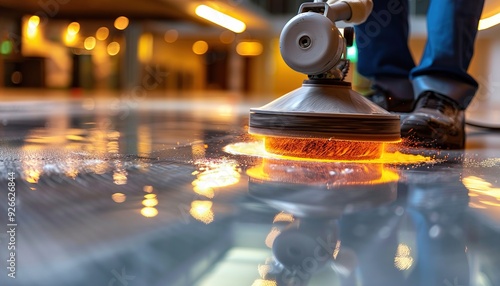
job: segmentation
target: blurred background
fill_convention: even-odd
[[[157,0],[127,1],[121,0],[44,0],[32,1],[0,0],[0,90],[7,88],[41,88],[50,90],[97,91],[111,92],[141,88],[141,92],[157,96],[166,95],[170,93],[203,91],[236,92],[245,96],[279,96],[299,86],[305,76],[290,69],[282,60],[279,51],[279,34],[285,23],[297,13],[301,0],[215,0],[211,1]],[[494,95],[500,90],[500,75],[497,70],[500,63],[500,28],[494,25],[488,28],[483,25],[476,43],[476,52],[470,68],[471,74],[479,81],[481,88],[475,100],[484,103],[500,103],[500,97]],[[417,62],[422,52],[426,38],[425,15],[429,0],[411,0],[411,48]],[[487,0],[482,18],[495,19],[495,15],[500,12],[500,0]],[[352,81],[355,89],[362,92],[369,88],[369,82],[357,74],[352,67],[348,80]],[[355,67],[356,60],[356,47],[347,51]],[[206,19],[215,16],[214,23]]]
[[[201,285],[233,285],[233,281],[253,281],[260,274],[256,270],[270,255],[266,237],[277,234],[269,226],[277,212],[247,199],[248,181],[236,160],[219,159],[222,147],[239,139],[247,122],[248,106],[241,104],[256,101],[264,103],[298,87],[306,77],[285,65],[279,52],[279,35],[285,23],[297,13],[300,0],[0,0],[0,135],[2,139],[2,170],[19,170],[21,180],[17,181],[19,192],[23,205],[19,214],[24,230],[19,232],[20,258],[20,285],[37,285],[43,277],[68,281],[67,285],[89,285],[87,279],[109,283],[126,266],[126,273],[138,278],[133,282],[145,285],[198,278],[213,265],[217,267],[199,280]],[[499,137],[492,133],[470,132],[466,148],[481,153],[471,153],[463,176],[471,189],[471,206],[482,216],[471,221],[474,242],[468,250],[476,277],[488,272],[496,281],[497,232],[499,228],[498,171]],[[481,86],[468,110],[485,122],[500,122],[500,24],[500,0],[486,0],[474,57],[469,70]],[[430,0],[410,0],[411,48],[416,62],[423,51],[427,35],[424,17]],[[441,169],[409,170],[405,176],[416,182],[425,182],[444,188],[462,172],[462,166],[445,166]],[[353,65],[347,78],[359,92],[368,92],[371,83],[355,72],[357,53],[355,46],[347,51]],[[381,225],[388,211],[379,217],[380,223],[368,223],[367,233]],[[362,236],[370,241],[382,232],[374,231],[372,235]],[[450,213],[462,211],[462,206],[451,206]],[[50,100],[61,95],[74,100]],[[252,187],[268,192],[265,185]],[[100,106],[94,98],[105,98]],[[234,220],[233,212],[242,215]],[[485,282],[477,285],[499,285]],[[182,101],[191,97],[197,100]]]

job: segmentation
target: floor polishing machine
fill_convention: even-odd
[[[385,142],[395,142],[400,140],[400,120],[398,115],[392,114],[381,108],[353,90],[350,83],[344,80],[349,68],[349,63],[346,53],[347,49],[353,42],[354,31],[352,27],[345,28],[342,34],[335,23],[339,21],[349,20],[352,14],[349,4],[342,2],[337,2],[331,5],[322,1],[302,3],[297,15],[287,22],[280,35],[280,48],[281,56],[289,67],[308,76],[302,86],[259,108],[250,108],[249,133],[264,136],[266,151],[273,153],[288,156],[335,160],[355,160],[374,159],[382,156]]]

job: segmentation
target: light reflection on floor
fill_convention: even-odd
[[[329,162],[337,162],[366,164],[409,164],[430,163],[435,162],[433,158],[423,155],[405,154],[398,151],[390,152],[384,152],[380,158],[367,160],[339,160],[319,159],[301,158],[270,153],[265,150],[264,145],[262,141],[253,141],[249,142],[240,142],[231,144],[224,147],[224,151],[236,155],[254,156],[255,157],[294,161],[313,162],[321,163],[322,162],[328,163]]]
[[[384,277],[400,280],[399,272],[410,278],[425,261],[423,241],[434,247],[429,238],[449,247],[434,248],[434,252],[447,261],[434,272],[425,272],[446,281],[439,273],[454,274],[463,279],[457,268],[471,277],[471,285],[500,285],[500,278],[492,265],[499,264],[500,201],[498,177],[500,170],[500,137],[494,133],[468,128],[468,149],[462,151],[402,153],[392,146],[379,160],[349,162],[306,160],[273,155],[263,151],[263,145],[246,134],[247,112],[249,105],[241,98],[154,98],[133,102],[121,99],[88,97],[68,100],[63,96],[53,101],[5,101],[0,104],[2,110],[0,180],[5,183],[6,173],[13,170],[17,175],[19,233],[19,278],[14,285],[105,285],[123,269],[139,285],[165,285],[166,281],[190,286],[221,285],[283,285],[283,266],[276,259],[276,246],[287,247],[294,237],[300,242],[327,242],[331,257],[321,263],[328,267],[313,270],[308,285],[353,285],[350,274],[377,270],[374,280]],[[463,257],[453,260],[466,245],[471,269],[462,268]],[[5,249],[5,224],[1,224],[0,248]],[[293,251],[310,251],[301,243]],[[0,273],[0,283],[6,277],[4,268]],[[1,204],[0,211],[6,213],[7,205]],[[5,261],[5,251],[0,251],[0,258]],[[353,261],[369,261],[361,266]],[[358,285],[371,285],[357,281]]]

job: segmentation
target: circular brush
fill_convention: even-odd
[[[379,158],[383,151],[383,144],[376,142],[369,142],[351,141],[324,139],[304,139],[280,137],[265,137],[265,149],[269,152],[277,154],[296,157],[300,157],[320,159],[358,160]]]

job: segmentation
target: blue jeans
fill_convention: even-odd
[[[366,22],[355,27],[358,50],[358,70],[360,74],[373,80],[375,85],[391,92],[393,96],[403,99],[413,98],[425,91],[433,91],[447,96],[458,102],[461,107],[465,109],[472,99],[478,87],[477,83],[467,72],[473,53],[478,24],[485,0],[431,0],[427,15],[427,26],[428,36],[426,46],[420,64],[416,66],[409,50],[408,43],[409,30],[408,17],[409,6],[407,0],[374,0],[374,9]]]

